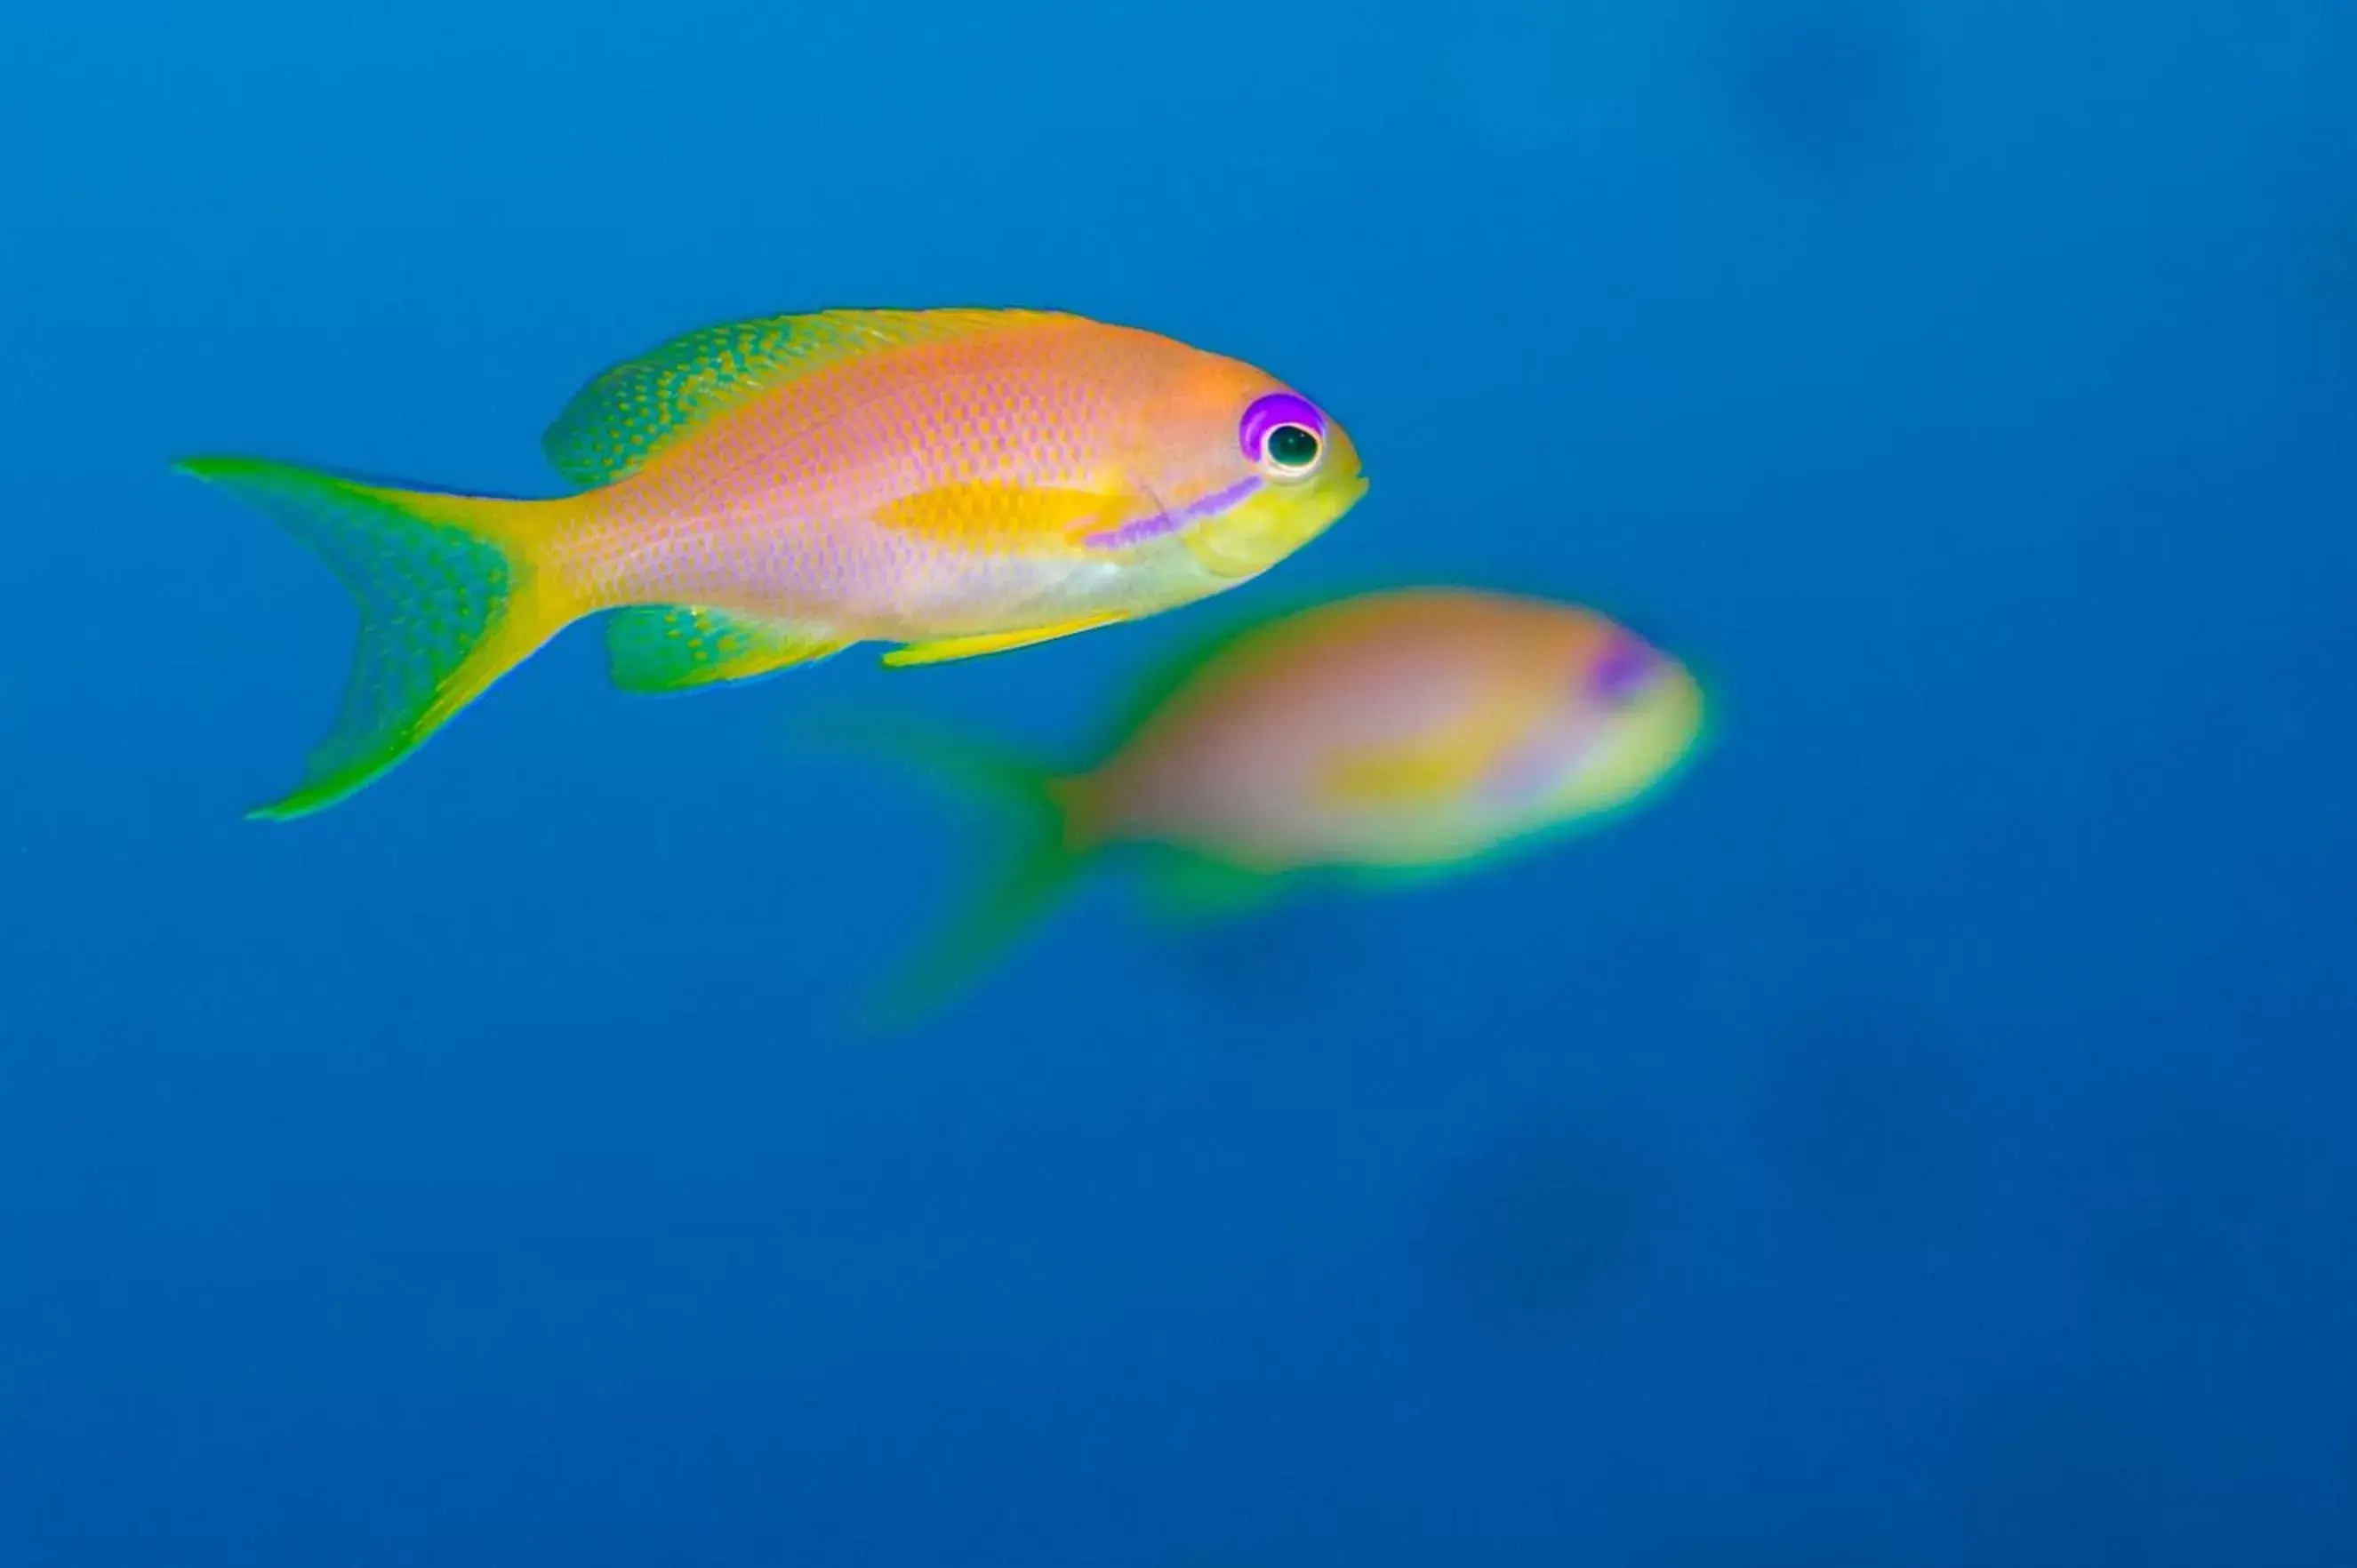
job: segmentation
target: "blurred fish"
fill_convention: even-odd
[[[231,489],[270,514],[339,575],[361,611],[358,645],[340,714],[297,789],[253,816],[292,819],[333,804],[371,781],[572,621],[607,609],[612,679],[633,693],[684,692],[809,664],[866,639],[900,643],[887,664],[926,664],[1027,646],[1183,605],[1249,580],[1323,532],[1367,487],[1348,435],[1318,408],[1257,369],[1153,334],[1050,311],[847,310],[744,321],[696,330],[605,372],[580,392],[543,438],[547,457],[583,494],[530,501],[405,490],[245,456],[191,457],[178,467]]]
[[[1464,867],[1549,830],[1594,822],[1647,794],[1693,750],[1703,726],[1703,695],[1684,666],[1604,617],[1577,607],[1463,589],[1415,589],[1367,595],[1279,618],[1217,640],[1146,689],[1094,766],[1063,774],[960,740],[883,736],[941,776],[961,779],[1012,804],[1029,825],[1029,843],[1003,880],[909,983],[911,1004],[935,999],[1045,909],[1094,855],[1117,847],[1149,851],[1167,909],[1209,915],[1257,904],[1292,873],[1340,873],[1364,880],[1414,878]]]

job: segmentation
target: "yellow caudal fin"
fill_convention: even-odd
[[[287,796],[247,813],[264,820],[292,820],[334,805],[383,774],[584,609],[538,568],[533,542],[562,504],[406,491],[253,457],[207,456],[181,460],[176,468],[226,489],[253,505],[320,558],[347,587],[361,616],[357,642],[341,708],[328,735],[312,752],[302,783]]]

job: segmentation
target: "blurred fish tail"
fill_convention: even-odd
[[[998,868],[960,915],[891,977],[866,1008],[866,1022],[878,1029],[904,1026],[949,1002],[1014,946],[1062,899],[1101,844],[1100,811],[1091,778],[1057,773],[1030,757],[967,736],[864,723],[855,730],[837,725],[834,731],[871,750],[886,752],[927,777],[991,803],[1004,825]]]
[[[337,804],[388,770],[587,608],[544,567],[542,541],[565,504],[483,498],[393,488],[268,460],[238,456],[180,459],[174,467],[229,490],[259,510],[320,559],[345,585],[360,615],[358,637],[341,708],[328,736],[312,752],[304,779],[290,795],[248,812],[254,819],[292,820]]]

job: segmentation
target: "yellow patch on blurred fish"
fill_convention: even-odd
[[[1020,648],[1175,607],[1247,581],[1318,535],[1367,488],[1349,437],[1320,409],[1255,368],[1146,332],[1049,311],[837,310],[720,325],[688,334],[592,380],[544,435],[546,456],[583,492],[558,499],[518,500],[401,489],[256,458],[199,456],[177,466],[244,496],[325,560],[357,600],[361,624],[343,706],[297,789],[253,815],[285,820],[333,805],[382,774],[573,620],[607,610],[612,679],[630,692],[682,692],[770,674],[873,640],[899,644],[885,662],[918,665]]]

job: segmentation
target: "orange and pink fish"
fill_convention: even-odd
[[[1203,912],[1259,902],[1297,873],[1335,873],[1377,881],[1458,870],[1558,830],[1594,824],[1647,797],[1695,754],[1705,730],[1705,695],[1686,666],[1609,618],[1577,606],[1462,588],[1418,588],[1363,595],[1279,617],[1213,640],[1149,688],[1092,765],[1061,772],[963,740],[858,725],[863,737],[996,795],[1029,826],[1028,841],[977,908],[905,978],[887,1011],[904,1014],[936,1002],[1052,905],[1084,866],[1107,851],[1145,848],[1175,907]]]
[[[341,709],[296,789],[252,816],[293,819],[335,804],[380,776],[573,621],[606,610],[611,678],[633,693],[690,691],[807,665],[864,640],[897,644],[886,664],[924,664],[1019,648],[1178,607],[1250,580],[1318,536],[1368,488],[1350,437],[1321,408],[1257,368],[1150,332],[1043,310],[840,310],[728,323],[692,332],[595,378],[544,435],[544,454],[579,493],[544,500],[402,489],[254,457],[203,456],[177,465],[253,502],[325,561],[357,601],[361,623]]]

